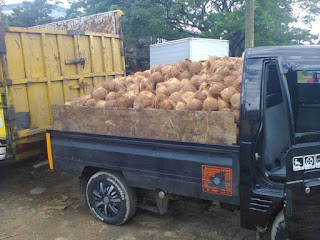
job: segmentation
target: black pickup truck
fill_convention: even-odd
[[[240,208],[242,227],[256,230],[261,233],[271,232],[271,239],[320,239],[320,70],[320,46],[284,46],[282,47],[261,47],[245,50],[244,62],[238,144],[230,146],[131,138],[50,130],[47,134],[48,157],[50,167],[78,176],[92,213],[100,220],[110,224],[120,225],[130,219],[138,206],[160,213],[165,213],[171,201],[178,197],[189,197],[206,201],[220,201],[224,206]]]

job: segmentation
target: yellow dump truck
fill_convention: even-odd
[[[41,154],[44,150],[45,131],[50,126],[52,121],[50,108],[51,104],[61,104],[76,97],[90,93],[91,89],[105,81],[125,74],[125,68],[121,27],[120,22],[121,10],[104,13],[27,28],[7,27],[1,24],[0,29],[0,89],[1,93],[0,104],[0,160],[11,158],[18,159],[24,159]]]

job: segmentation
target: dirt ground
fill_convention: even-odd
[[[78,193],[78,183],[77,178],[58,172],[48,170],[46,166],[34,170],[33,166],[38,161],[27,161],[23,162],[0,162],[0,240],[37,240],[77,240],[104,239],[111,240],[184,239],[189,240],[194,239],[249,240],[254,239],[254,232],[240,228],[239,211],[232,212],[213,205],[208,211],[180,204],[175,204],[166,215],[160,215],[143,210],[138,210],[136,216],[126,224],[122,226],[111,226],[98,221],[91,214],[90,210],[85,206],[81,206]]]

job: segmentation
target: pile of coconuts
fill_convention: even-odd
[[[118,78],[104,82],[102,86],[94,88],[90,95],[79,97],[70,102],[66,102],[66,105],[85,106],[103,108],[133,108],[138,110],[151,108],[156,109],[183,111],[225,111],[234,113],[235,122],[239,123],[240,92],[241,88],[243,61],[241,58],[217,57],[213,56],[205,61],[192,62],[191,60],[187,59],[171,64],[163,66],[160,65],[154,66],[150,69],[143,72],[137,72],[133,75]]]

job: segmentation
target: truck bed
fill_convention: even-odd
[[[167,193],[172,194],[199,198],[211,200],[217,200],[233,204],[239,204],[239,146],[215,145],[147,139],[138,138],[120,137],[105,135],[49,130],[50,135],[53,163],[54,169],[63,171],[76,176],[81,176],[85,168],[92,168],[107,169],[122,172],[129,186],[152,190],[161,189]]]

